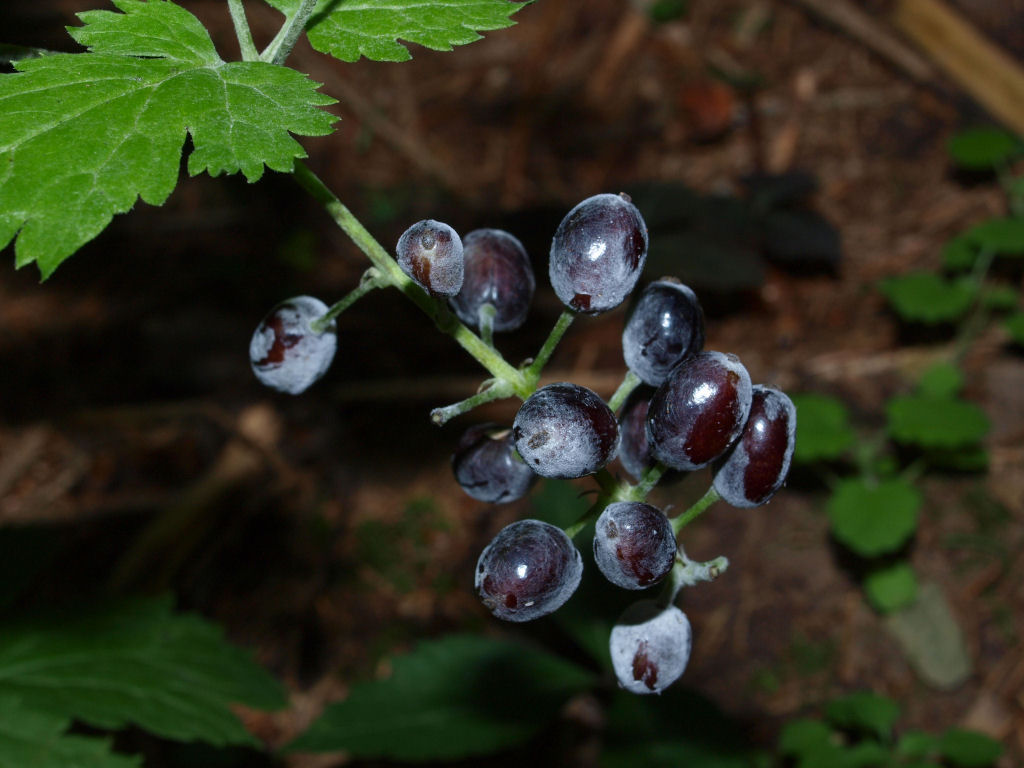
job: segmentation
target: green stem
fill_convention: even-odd
[[[483,341],[489,346],[494,346],[493,339],[493,323],[496,312],[496,308],[491,304],[486,302],[478,308],[478,319],[480,334]]]
[[[609,408],[616,413],[635,388],[643,382],[632,370],[628,370],[622,382],[616,391],[608,401]]]
[[[507,381],[515,394],[525,400],[534,390],[520,371],[508,364],[496,350],[486,344],[452,314],[444,304],[434,299],[402,272],[396,261],[365,228],[362,224],[306,164],[297,160],[293,175],[298,183],[316,200],[321,203],[334,221],[359,248],[379,271],[382,279],[400,290],[434,321],[438,328],[449,335],[497,379]]]
[[[594,504],[573,523],[564,529],[567,536],[572,539],[582,531],[592,520],[596,519],[607,504],[607,500],[602,497],[597,500]]]
[[[431,419],[437,426],[441,426],[457,416],[464,414],[479,406],[492,401],[513,396],[514,392],[510,384],[503,380],[489,379],[478,393],[461,401],[448,406],[436,408],[431,411]]]
[[[316,5],[317,0],[301,0],[301,3],[292,16],[287,18],[284,24],[275,37],[263,52],[259,55],[260,60],[281,66],[290,54],[310,17]]]
[[[388,282],[374,266],[364,273],[359,285],[343,298],[330,307],[324,315],[310,323],[311,330],[315,333],[322,334],[341,313],[363,296],[372,291],[387,286]]]
[[[682,514],[672,520],[673,529],[677,537],[683,528],[695,519],[714,503],[720,499],[719,495],[712,485],[705,494],[687,510]]]
[[[537,355],[526,370],[526,375],[529,381],[533,382],[534,387],[539,379],[541,371],[543,370],[561,339],[574,320],[576,315],[567,309],[562,312]]]
[[[632,487],[632,491],[631,500],[640,501],[644,501],[663,476],[669,469],[660,462],[646,470],[639,483]]]
[[[229,9],[236,35],[238,40],[243,61],[258,61],[260,57],[253,40],[243,7],[242,0],[228,0]]]
[[[691,560],[680,546],[677,552],[676,561],[669,576],[657,600],[662,607],[666,607],[674,602],[680,590],[684,587],[691,587],[701,582],[711,582],[727,570],[729,563],[728,559],[722,556],[706,562],[699,562]]]

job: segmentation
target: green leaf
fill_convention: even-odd
[[[514,642],[476,636],[456,635],[420,644],[412,653],[395,659],[391,678],[354,685],[346,701],[331,705],[311,727],[287,748],[291,751],[315,752],[344,750],[355,756],[384,757],[401,760],[451,759],[493,752],[527,740],[552,719],[569,697],[595,683],[591,675],[580,668],[540,650]]]
[[[964,383],[963,374],[957,366],[950,362],[943,361],[930,366],[922,376],[917,385],[917,390],[920,395],[937,398],[954,398],[962,390]]]
[[[933,272],[914,272],[902,276],[883,279],[880,284],[880,289],[895,310],[904,320],[927,323],[937,323],[955,321],[969,310],[975,292],[971,283],[967,281],[948,281]]]
[[[870,692],[858,692],[835,700],[829,703],[826,709],[826,719],[835,726],[844,729],[872,735],[883,741],[888,739],[894,724],[900,713],[900,708],[892,699]]]
[[[242,172],[250,182],[259,179],[266,167],[287,173],[306,152],[289,134],[326,135],[336,118],[320,108],[334,100],[316,91],[319,85],[297,71],[258,62],[225,63],[219,58],[205,29],[191,13],[166,0],[115,0],[122,12],[92,11],[80,14],[86,26],[69,30],[74,38],[91,49],[91,53],[51,55],[17,62],[18,73],[0,75],[0,248],[17,236],[16,262],[19,267],[35,261],[43,277],[48,277],[62,261],[104,229],[115,214],[129,211],[139,199],[160,206],[175,188],[185,136],[191,135],[194,148],[188,159],[189,174]]]
[[[25,708],[20,700],[5,693],[0,696],[0,712],[4,713],[0,721],[0,768],[136,768],[142,764],[138,757],[118,755],[111,751],[109,740],[105,739],[65,734],[70,724],[70,719]]]
[[[1024,346],[1024,312],[1018,312],[1005,319],[1004,326],[1009,333],[1014,343]]]
[[[962,234],[946,242],[942,249],[942,259],[944,264],[949,270],[962,271],[970,269],[974,264],[978,255],[978,248],[971,239]]]
[[[906,731],[900,737],[895,748],[895,753],[900,756],[913,759],[923,759],[936,752],[938,744],[938,736],[922,731]]]
[[[921,495],[914,486],[896,477],[872,485],[859,478],[840,481],[828,502],[827,511],[835,537],[854,552],[865,557],[872,557],[895,551],[912,535],[916,528],[918,511],[921,505]]]
[[[939,750],[945,759],[958,768],[984,768],[993,764],[1002,753],[1003,749],[1000,743],[980,733],[964,729],[954,728],[943,733],[939,741]]]
[[[482,38],[478,31],[495,30],[512,26],[511,15],[523,7],[524,3],[501,0],[383,0],[363,0],[357,3],[320,0],[305,32],[313,48],[347,62],[356,62],[362,55],[372,60],[397,62],[412,59],[408,48],[396,41],[401,40],[435,50],[449,51],[456,45],[468,44]],[[290,16],[297,9],[302,0],[266,0],[270,5]]]
[[[1010,161],[1024,150],[1024,144],[1013,134],[997,128],[986,127],[965,130],[953,136],[949,141],[948,150],[955,163],[962,168],[973,170],[986,170]]]
[[[896,440],[902,443],[918,445],[927,448],[950,449],[973,445],[981,441],[990,429],[989,421],[983,410],[975,404],[963,400],[919,395],[894,397],[886,403],[888,433]]]
[[[780,732],[778,746],[779,752],[784,755],[796,756],[805,755],[833,742],[833,733],[831,728],[821,721],[812,719],[796,719],[786,723]]]
[[[804,463],[820,460],[833,460],[842,456],[854,441],[855,435],[848,422],[848,413],[844,404],[836,398],[815,393],[793,395],[792,400],[797,410],[797,434],[793,460]]]
[[[63,718],[72,717],[100,728],[117,729],[132,723],[170,739],[206,741],[215,744],[258,744],[228,707],[235,702],[263,709],[277,709],[286,704],[281,687],[243,651],[227,643],[217,627],[196,616],[172,613],[168,598],[131,603],[6,627],[0,639],[0,690],[18,697],[26,707]]]
[[[872,571],[864,580],[864,589],[871,604],[882,613],[888,613],[913,603],[917,593],[917,579],[911,566],[905,562],[899,562],[893,565]]]
[[[986,285],[982,293],[982,300],[985,307],[995,311],[1008,311],[1016,309],[1020,300],[1020,292],[1012,286],[1007,284],[1000,283]]]
[[[994,218],[979,223],[962,235],[979,248],[986,249],[998,255],[1010,255],[1017,256],[1024,255],[1024,218]]]

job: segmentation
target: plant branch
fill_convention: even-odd
[[[296,161],[293,175],[297,182],[316,200],[321,203],[334,221],[369,259],[386,282],[400,290],[434,321],[438,328],[449,335],[497,379],[507,381],[515,394],[525,400],[535,389],[522,373],[506,362],[502,356],[464,325],[440,302],[431,297],[402,271],[395,260],[366,229],[362,224],[309,167],[301,161]]]
[[[438,426],[442,426],[454,417],[464,414],[481,405],[496,400],[511,397],[515,394],[511,385],[506,380],[488,379],[476,394],[459,402],[443,407],[436,408],[431,411],[431,419]]]
[[[712,485],[705,494],[686,511],[671,521],[673,526],[674,531],[677,536],[684,527],[695,519],[714,503],[720,499],[719,495]]]
[[[609,408],[616,413],[634,389],[642,383],[641,379],[630,369],[627,372],[622,382],[616,391],[608,401]]]
[[[576,315],[567,309],[562,312],[537,355],[526,370],[527,379],[535,384],[539,379],[541,372],[549,360],[558,344],[573,321]]]
[[[287,18],[284,24],[275,37],[259,56],[260,60],[282,66],[290,54],[310,17],[316,5],[316,0],[303,0],[292,16]]]
[[[242,0],[228,0],[229,9],[236,35],[238,40],[243,61],[258,61],[260,57],[255,45],[246,17]]]
[[[376,267],[371,267],[363,275],[359,285],[343,298],[330,307],[324,315],[310,323],[310,328],[314,333],[321,334],[327,330],[333,320],[360,298],[373,290],[387,286],[389,283]]]

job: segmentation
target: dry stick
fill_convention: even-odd
[[[1016,61],[984,37],[958,14],[940,0],[899,0],[895,14],[895,23],[936,61],[957,83],[1001,122],[1018,134],[1024,134],[1024,71]]]
[[[932,80],[934,75],[933,69],[928,62],[888,32],[871,17],[846,0],[793,0],[798,4],[838,28],[917,81],[924,82]]]

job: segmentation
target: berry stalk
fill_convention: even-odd
[[[322,316],[310,323],[311,330],[315,333],[320,334],[327,330],[333,320],[361,297],[372,291],[387,286],[388,282],[375,267],[371,267],[363,275],[358,286],[343,298],[330,307]]]
[[[449,335],[497,379],[507,382],[517,396],[524,399],[535,390],[535,381],[531,384],[521,372],[506,362],[499,352],[487,344],[462,323],[440,302],[433,299],[406,275],[391,256],[352,213],[305,163],[296,160],[293,176],[302,187],[325,208],[328,214],[379,271],[383,280],[400,290],[434,321],[438,328]]]
[[[682,529],[699,516],[709,507],[721,498],[721,497],[712,485],[704,495],[687,510],[682,514],[677,517],[672,519],[673,528],[677,536]]]

